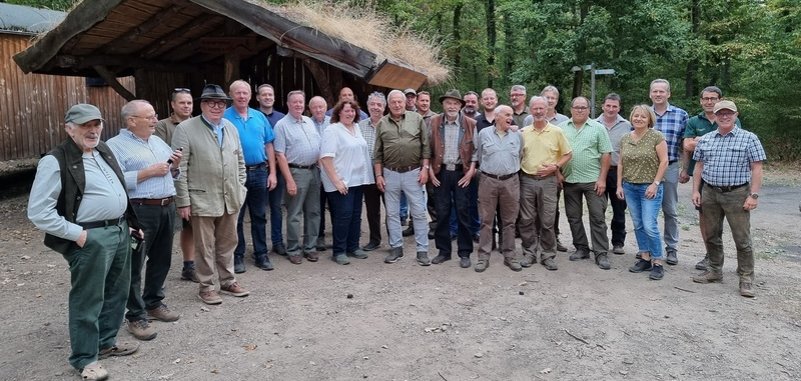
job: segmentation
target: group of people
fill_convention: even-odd
[[[651,105],[633,105],[628,120],[619,114],[622,100],[615,93],[604,97],[602,116],[591,120],[589,100],[577,96],[570,104],[570,117],[557,112],[558,90],[550,85],[528,100],[524,85],[511,86],[510,105],[501,105],[493,88],[464,94],[452,89],[438,98],[442,113],[431,111],[431,93],[410,89],[368,94],[365,113],[350,88],[343,88],[333,108],[319,95],[307,100],[304,91],[290,91],[286,98],[287,115],[275,110],[274,88],[266,83],[256,88],[259,109],[251,108],[252,85],[239,79],[230,84],[228,94],[218,85],[207,84],[197,99],[184,87],[171,91],[171,114],[160,121],[151,103],[135,99],[122,107],[123,130],[105,143],[99,139],[104,123],[100,110],[89,104],[74,104],[64,117],[68,139],[40,160],[28,207],[29,220],[46,233],[45,245],[62,254],[70,266],[72,288],[69,297],[70,362],[87,379],[104,379],[108,376],[98,359],[134,353],[138,346],[115,341],[124,315],[129,332],[142,341],[158,335],[149,320],[176,321],[180,316],[165,305],[164,284],[170,265],[174,233],[179,230],[183,261],[181,278],[199,283],[198,299],[207,304],[222,304],[221,293],[243,298],[249,294],[235,276],[246,271],[244,217],[248,212],[255,267],[272,271],[267,240],[267,209],[269,205],[272,251],[296,264],[319,261],[319,252],[328,250],[324,234],[326,203],[331,214],[331,260],[344,266],[382,245],[381,206],[384,210],[389,250],[383,262],[394,263],[403,258],[404,208],[411,218],[407,231],[414,236],[417,262],[424,267],[452,260],[454,239],[460,267],[482,272],[490,266],[490,253],[497,248],[505,265],[515,272],[538,263],[550,271],[557,270],[556,252],[567,251],[558,238],[559,201],[562,196],[575,250],[568,258],[573,262],[593,257],[598,268],[611,269],[608,253],[625,254],[625,210],[630,213],[637,244],[636,261],[628,270],[647,273],[653,281],[664,278],[663,264],[678,264],[677,185],[693,177],[693,202],[698,208],[707,256],[695,266],[704,272],[692,279],[700,283],[721,282],[723,261],[722,222],[728,219],[737,250],[740,295],[753,297],[753,252],[751,247],[749,215],[757,206],[765,154],[757,137],[739,126],[737,107],[714,85],[701,92],[702,113],[693,117],[670,103],[670,83],[659,78],[650,84]],[[363,204],[369,225],[368,242],[360,246]],[[606,205],[612,205],[611,250],[606,220]],[[589,240],[582,216],[586,200],[589,217]],[[661,235],[657,219],[660,209],[666,218]],[[434,238],[436,256],[429,258],[429,238]],[[201,115],[191,117],[195,100],[200,102]],[[478,246],[475,266],[470,259],[476,242]],[[282,205],[286,211],[286,236],[284,240]],[[515,249],[518,235],[523,250]]]

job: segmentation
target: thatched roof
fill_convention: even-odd
[[[416,60],[422,50],[436,55],[436,48],[417,39],[411,55],[404,56],[389,49],[377,49],[392,43],[384,39],[356,39],[353,33],[364,35],[364,28],[354,24],[352,31],[327,29],[317,20],[312,19],[298,7],[276,7],[260,2],[240,0],[85,0],[72,9],[62,23],[39,38],[30,48],[13,57],[23,71],[51,74],[89,76],[126,76],[138,69],[170,72],[219,70],[220,57],[234,55],[242,60],[274,45],[281,55],[309,58],[330,65],[376,86],[400,88],[405,87],[419,87],[426,82],[433,84],[447,79],[447,69],[434,59],[427,62]]]

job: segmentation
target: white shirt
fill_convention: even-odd
[[[324,130],[320,157],[332,157],[336,172],[348,188],[373,183],[373,179],[370,171],[371,161],[366,142],[359,127],[354,122],[352,134],[341,122],[330,125]],[[326,192],[333,192],[337,190],[325,170],[321,168],[321,179]]]

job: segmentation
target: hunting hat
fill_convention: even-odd
[[[205,100],[222,100],[230,103],[232,100],[224,91],[219,85],[213,84],[207,84],[203,89],[200,97],[198,98],[200,101]]]
[[[99,120],[103,121],[100,110],[96,106],[89,104],[76,104],[68,110],[65,116],[65,123],[73,123],[79,125],[81,125],[93,120]]]
[[[449,90],[443,95],[439,97],[439,101],[441,104],[444,100],[449,98],[457,100],[461,103],[461,107],[465,107],[465,103],[460,93],[457,89],[452,89],[450,90]]]
[[[716,113],[721,110],[726,109],[733,111],[733,112],[737,112],[737,108],[734,102],[726,100],[725,100],[718,102],[714,107],[713,111]]]
[[[410,88],[406,88],[408,89],[404,90],[404,95],[408,95],[407,96],[411,94],[412,95],[417,96],[417,92],[414,89]]]

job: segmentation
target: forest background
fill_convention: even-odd
[[[594,68],[614,69],[615,75],[596,76],[596,114],[600,114],[600,105],[606,93],[615,92],[623,97],[623,116],[633,104],[649,103],[648,89],[651,79],[664,78],[671,82],[672,94],[670,102],[694,115],[700,112],[699,93],[705,86],[716,85],[723,89],[725,97],[737,103],[744,128],[758,133],[771,161],[796,162],[801,158],[801,0],[646,0],[632,1],[610,0],[351,0],[331,2],[351,5],[366,12],[382,15],[399,34],[411,31],[439,47],[441,60],[452,69],[449,81],[429,89],[435,97],[448,89],[480,91],[487,87],[496,88],[501,103],[508,103],[508,91],[512,84],[526,85],[529,97],[550,83],[563,91],[558,110],[564,112],[571,98],[579,95],[590,96],[590,71],[571,69],[592,64]],[[13,3],[66,11],[77,1],[71,0],[8,0]]]

